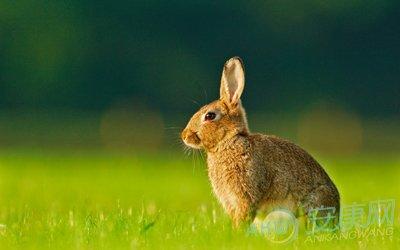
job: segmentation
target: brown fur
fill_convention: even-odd
[[[204,106],[199,111],[195,113],[182,133],[182,139],[189,146],[205,150],[207,154],[208,174],[215,194],[236,225],[244,221],[252,221],[257,213],[266,213],[276,208],[285,208],[296,214],[318,207],[335,207],[339,212],[339,194],[334,184],[324,170],[307,152],[296,145],[288,141],[275,136],[259,134],[253,134],[249,132],[245,111],[239,99],[244,86],[244,70],[241,60],[236,57],[227,61],[224,67],[221,82],[221,99]],[[207,112],[213,112],[217,114],[217,119],[205,122],[204,117]]]

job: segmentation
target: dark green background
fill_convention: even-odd
[[[197,107],[218,97],[220,76],[223,63],[230,57],[237,55],[244,59],[246,70],[246,85],[243,101],[248,112],[251,129],[261,132],[274,133],[293,140],[308,149],[313,148],[317,150],[341,141],[334,148],[342,148],[352,144],[350,148],[397,151],[400,146],[399,130],[400,62],[400,1],[349,1],[221,1],[215,2],[181,1],[0,1],[0,146],[19,145],[74,145],[107,145],[113,140],[118,149],[133,144],[140,148],[149,148],[167,141],[178,141],[178,134]]]
[[[316,100],[323,99],[331,100],[366,116],[391,116],[399,114],[400,64],[400,3],[396,1],[220,1],[216,3],[193,1],[1,1],[0,10],[0,107],[4,109],[21,108],[102,110],[119,98],[135,98],[153,108],[163,111],[189,111],[188,98],[197,99],[202,102],[206,91],[209,99],[217,97],[221,66],[228,57],[238,55],[244,59],[247,71],[246,102],[248,108],[260,110],[283,111],[294,111]]]

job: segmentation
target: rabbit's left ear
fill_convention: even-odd
[[[242,60],[238,57],[233,57],[226,62],[223,69],[221,81],[220,92],[220,99],[224,101],[229,105],[236,106],[238,103],[244,88],[245,79],[245,75]]]

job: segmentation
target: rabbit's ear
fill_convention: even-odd
[[[245,79],[245,75],[242,60],[238,57],[233,57],[226,62],[223,69],[221,81],[220,92],[220,99],[224,101],[228,104],[235,106],[238,103],[244,88]]]

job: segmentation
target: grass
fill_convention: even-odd
[[[204,163],[200,158],[185,157],[181,152],[127,155],[107,153],[100,151],[65,152],[56,150],[50,151],[5,150],[0,153],[0,224],[0,247],[30,249],[36,248],[67,249],[153,249],[261,249],[282,247],[268,241],[260,236],[249,236],[242,230],[233,230],[230,221],[212,195]],[[375,156],[370,155],[349,158],[337,157],[322,158],[317,156],[335,181],[342,195],[342,203],[347,204],[389,198],[400,200],[400,156]],[[306,243],[301,233],[298,240],[284,246],[291,248],[327,248],[331,249],[376,248],[396,248],[400,246],[399,225],[399,206],[397,206],[395,216],[395,229],[393,238],[375,238],[368,240],[344,240],[321,243]]]

